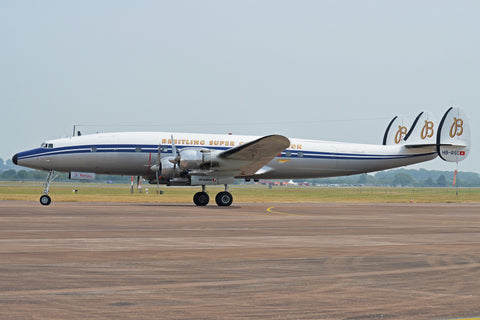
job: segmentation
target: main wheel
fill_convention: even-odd
[[[194,203],[198,206],[205,206],[207,205],[209,201],[209,197],[207,193],[205,192],[198,192],[194,195],[193,199]]]
[[[233,200],[233,196],[229,192],[225,191],[226,192],[220,192],[216,195],[216,199],[215,199],[218,206],[229,206],[232,204]]]
[[[51,199],[50,196],[46,195],[42,195],[40,198],[40,203],[43,205],[48,205],[51,203]]]

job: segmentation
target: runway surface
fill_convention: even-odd
[[[47,208],[33,202],[2,201],[0,205],[0,319],[353,319],[451,319],[480,317],[480,204],[237,204],[226,209],[214,206],[200,207],[182,204],[54,203]]]

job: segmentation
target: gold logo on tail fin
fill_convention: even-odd
[[[461,136],[463,133],[463,119],[458,118],[454,118],[453,123],[450,130],[450,137],[453,138],[456,136]]]
[[[395,136],[395,140],[394,140],[396,144],[400,143],[400,142],[402,139],[407,133],[407,128],[404,126],[399,126],[399,128]]]
[[[425,121],[425,124],[422,129],[421,134],[421,139],[425,140],[424,139],[432,137],[434,133],[434,123],[431,121]]]

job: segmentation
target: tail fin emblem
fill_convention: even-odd
[[[430,138],[433,136],[434,132],[434,123],[431,121],[425,121],[425,124],[422,129],[421,133],[421,137],[423,140],[427,138],[427,137]]]
[[[459,118],[454,118],[453,124],[452,125],[450,129],[450,137],[453,138],[456,136],[461,136],[463,133],[463,119]]]
[[[407,133],[407,127],[403,126],[399,126],[399,128],[395,136],[395,143],[398,144]]]

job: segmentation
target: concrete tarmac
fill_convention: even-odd
[[[480,204],[235,204],[227,209],[214,206],[200,207],[182,204],[54,203],[46,208],[35,202],[2,201],[0,205],[0,319],[358,319],[436,319],[471,318],[480,316]]]

